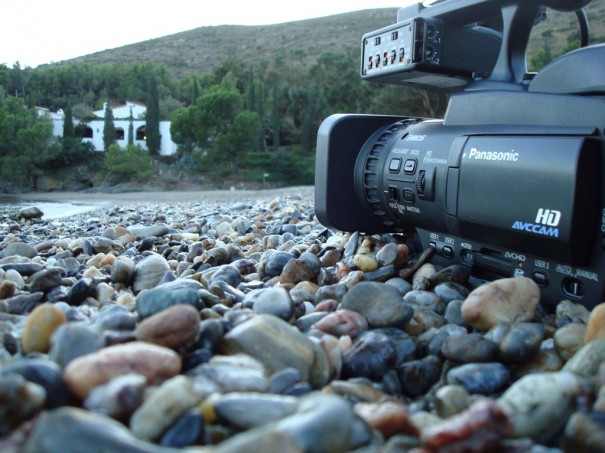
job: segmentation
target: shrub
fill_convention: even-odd
[[[146,180],[155,172],[155,166],[152,157],[139,145],[128,145],[126,149],[122,150],[117,144],[112,144],[106,153],[103,167],[109,179],[113,183],[124,182],[132,180]]]

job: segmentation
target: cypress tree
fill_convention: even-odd
[[[190,104],[193,105],[197,99],[201,94],[200,85],[198,79],[194,77],[193,79],[191,93],[191,97]]]
[[[68,104],[65,109],[64,115],[63,134],[63,151],[69,151],[73,147],[75,140],[75,130],[74,126],[73,119],[72,109],[70,104]]]
[[[273,81],[273,88],[272,111],[273,140],[273,146],[274,150],[278,150],[280,147],[280,127],[279,104],[279,83],[276,75]]]
[[[128,145],[133,145],[134,143],[134,136],[133,119],[132,106],[130,109],[129,121],[128,134]]]
[[[117,134],[116,129],[114,123],[113,111],[109,100],[105,103],[103,137],[104,149],[106,152],[111,145],[117,141]]]
[[[146,120],[146,124],[145,128],[146,134],[146,142],[148,151],[152,154],[159,154],[160,150],[160,142],[161,138],[159,130],[160,113],[159,110],[159,98],[156,77],[152,74],[149,78],[149,87],[147,103]]]

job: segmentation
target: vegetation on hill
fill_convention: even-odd
[[[8,67],[0,65],[0,127],[23,127],[21,139],[0,137],[0,163],[3,177],[33,184],[36,175],[55,165],[81,160],[86,148],[74,146],[74,133],[70,128],[68,141],[53,140],[48,122],[34,113],[33,106],[42,106],[54,111],[62,108],[70,117],[86,120],[108,100],[114,104],[136,101],[148,104],[148,118],[154,125],[161,119],[172,119],[172,138],[179,146],[179,153],[169,164],[175,168],[203,174],[217,182],[230,178],[241,181],[263,181],[267,178],[284,183],[312,183],[315,139],[320,122],[330,114],[338,112],[395,114],[413,116],[440,117],[446,108],[447,98],[406,87],[363,82],[358,75],[360,38],[364,33],[394,23],[397,9],[390,8],[361,11],[305,21],[258,27],[234,26],[206,27],[84,56],[74,60],[35,68]],[[528,50],[530,69],[538,69],[551,59],[578,45],[578,27],[574,14],[549,13],[549,20],[535,26]],[[594,42],[604,42],[605,1],[595,0],[587,7]],[[110,176],[139,175],[135,168],[128,172],[128,165],[138,165],[140,150],[135,150],[117,163],[114,149],[111,165],[103,166]],[[16,110],[25,116],[20,126],[8,125],[7,116]],[[160,137],[151,132],[147,148],[155,151]],[[149,166],[145,164],[145,175],[149,174]]]

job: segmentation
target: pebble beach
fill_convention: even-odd
[[[0,208],[0,451],[5,452],[363,452],[605,452],[605,303],[591,309],[564,299],[552,310],[541,305],[539,287],[529,278],[502,279],[474,288],[469,283],[469,272],[464,266],[434,267],[430,251],[411,253],[403,236],[333,231],[321,225],[315,217],[312,186],[278,190],[123,194],[69,194],[69,200],[95,205],[86,212],[48,220],[37,206]],[[42,203],[60,195],[36,194]]]

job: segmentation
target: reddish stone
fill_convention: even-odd
[[[408,407],[404,404],[394,401],[386,401],[378,403],[357,403],[354,408],[355,413],[365,420],[371,427],[379,431],[386,439],[399,434],[405,435],[418,436],[420,432],[410,417]]]
[[[474,403],[469,409],[440,423],[429,427],[423,431],[421,439],[425,447],[437,451],[460,452],[475,452],[492,451],[502,439],[506,438],[512,432],[512,427],[506,414],[493,399],[483,398]]]

